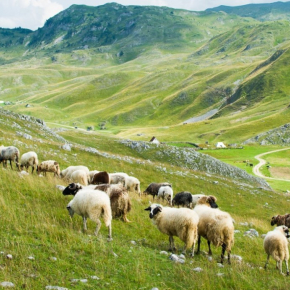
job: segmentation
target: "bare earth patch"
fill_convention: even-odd
[[[270,172],[272,177],[277,178],[286,179],[290,179],[290,168],[288,167],[272,167],[274,168],[270,168]]]

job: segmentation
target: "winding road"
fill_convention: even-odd
[[[286,150],[290,150],[289,146],[288,148],[279,149],[277,150],[271,151],[264,153],[260,154],[254,157],[260,162],[258,164],[253,167],[253,173],[258,176],[262,178],[274,180],[289,181],[290,183],[290,180],[284,179],[275,178],[269,177],[264,176],[260,171],[260,169],[264,164],[265,166],[266,162],[265,160],[261,158],[262,156],[277,152]]]

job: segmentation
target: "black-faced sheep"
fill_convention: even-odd
[[[45,176],[46,176],[46,172],[50,172],[54,173],[54,176],[60,176],[60,170],[59,163],[53,160],[49,160],[41,162],[37,168],[37,172],[39,175],[42,171]]]
[[[274,230],[267,233],[264,239],[264,248],[266,252],[267,256],[267,259],[265,264],[265,268],[266,270],[269,260],[269,259],[271,255],[276,262],[276,265],[282,275],[282,262],[285,261],[286,267],[287,275],[289,275],[288,263],[289,257],[288,242],[287,238],[289,238],[289,232],[288,227],[287,227],[283,225],[275,228]]]
[[[37,172],[38,161],[38,157],[36,152],[32,151],[25,153],[21,156],[20,163],[20,169],[23,170],[24,166],[27,172],[30,165],[32,168],[31,174],[32,172],[32,175],[35,169],[36,169]]]
[[[227,251],[228,255],[228,262],[230,265],[230,257],[231,249],[234,243],[234,229],[233,220],[229,214],[216,208],[210,208],[212,201],[217,199],[212,196],[204,196],[199,199],[196,206],[193,210],[197,213],[199,217],[198,232],[199,236],[198,241],[198,247],[197,252],[199,253],[200,249],[200,245],[201,237],[205,238],[208,241],[209,255],[212,255],[210,244],[211,243],[215,246],[222,246],[221,261],[223,264],[225,251]]]
[[[110,179],[109,175],[106,171],[102,171],[97,173],[93,176],[92,182],[91,180],[91,184],[97,185],[98,184],[108,184],[110,183]]]
[[[272,226],[276,225],[279,226],[284,225],[288,227],[289,229],[290,227],[290,214],[286,214],[284,215],[279,215],[273,216],[271,220],[271,224]]]
[[[154,197],[158,195],[159,188],[162,186],[168,186],[172,187],[171,184],[170,184],[166,182],[162,183],[153,183],[149,184],[149,185],[143,193],[144,194],[148,194],[153,196],[153,201],[154,199]]]
[[[101,224],[100,217],[104,216],[103,217],[106,227],[108,227],[108,241],[112,241],[112,235],[111,224],[112,216],[109,196],[103,191],[87,189],[84,189],[79,191],[69,203],[67,206],[67,210],[72,218],[75,213],[83,217],[83,227],[85,232],[87,229],[86,221],[89,217],[92,221],[96,222],[97,226],[95,231],[95,235],[99,235],[98,234]]]
[[[13,146],[4,147],[3,145],[1,146],[0,147],[0,163],[3,162],[3,167],[5,164],[7,168],[7,161],[10,161],[11,170],[12,168],[12,161],[14,161],[15,162],[18,169],[19,171],[20,169],[19,160],[20,154],[19,149]]]
[[[127,191],[123,186],[122,184],[100,184],[95,187],[95,189],[101,190],[105,192],[109,195],[111,204],[112,213],[114,218],[122,217],[125,223],[126,222],[130,222],[127,217],[127,213],[130,212],[131,208],[131,203],[130,198]]]
[[[185,254],[187,249],[192,247],[191,255],[194,256],[194,250],[198,234],[197,228],[199,219],[197,214],[193,211],[189,209],[185,208],[176,208],[164,207],[158,204],[153,204],[144,210],[150,211],[150,218],[157,227],[159,231],[169,236],[170,251],[175,251],[176,249],[174,243],[173,235],[179,237],[185,244],[183,252]]]
[[[162,198],[162,200],[166,200],[170,206],[171,204],[172,206],[173,192],[173,191],[171,187],[169,186],[161,186],[158,191],[158,199]]]
[[[126,215],[131,209],[131,203],[130,198],[125,188],[120,184],[112,184],[90,185],[86,187],[84,187],[81,185],[77,183],[70,183],[63,191],[63,195],[75,195],[81,190],[85,189],[100,190],[106,192],[110,198],[112,212],[113,218],[122,217],[125,222],[129,222]]]
[[[192,206],[192,194],[190,192],[184,191],[182,192],[180,192],[175,195],[172,201],[172,205],[175,206],[176,204],[179,208],[180,204],[181,206],[191,208]]]

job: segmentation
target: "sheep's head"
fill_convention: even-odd
[[[277,221],[278,215],[274,216],[273,216],[271,220],[271,226],[275,225],[276,223],[277,225]]]
[[[207,205],[209,207],[214,208],[218,208],[218,205],[216,203],[217,198],[211,195],[209,196],[203,196],[198,199],[197,204],[202,205]]]
[[[160,212],[162,212],[162,205],[158,204],[152,204],[147,208],[144,210],[149,211],[150,211],[149,218],[150,216],[150,220],[151,219]]]
[[[79,190],[83,188],[82,187],[79,183],[72,183],[68,185],[63,191],[63,195],[76,195]]]
[[[289,230],[287,226],[283,225],[276,227],[275,230],[279,230],[285,234],[286,238],[289,238],[290,237],[289,232]]]

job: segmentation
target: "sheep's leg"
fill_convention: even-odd
[[[173,236],[169,236],[169,242],[170,246],[169,251],[173,251],[172,252],[176,251],[176,248],[175,248]]]
[[[86,231],[87,231],[86,218],[87,217],[83,217],[83,230]]]
[[[13,161],[9,160],[11,168],[12,169],[13,169],[12,166],[12,162]]]
[[[281,260],[278,262],[279,266],[279,270],[280,274],[284,275],[283,274],[282,269],[282,260]]]
[[[286,269],[286,273],[288,277],[289,275],[289,270],[288,266],[288,262],[285,258]]]
[[[199,254],[200,252],[200,246],[201,240],[201,236],[198,236],[198,246],[196,254]]]
[[[98,220],[96,220],[97,226],[94,234],[97,236],[99,231],[101,227],[101,222],[98,218]]]
[[[129,220],[128,219],[126,216],[127,215],[123,215],[123,221],[126,222],[132,222]]]
[[[226,249],[226,244],[224,243],[223,242],[222,247],[221,260],[221,264],[223,264],[225,251]]]
[[[207,241],[208,247],[208,255],[210,255],[211,257],[212,253],[210,245],[210,241]]]
[[[270,255],[268,253],[267,258],[264,268],[266,269],[269,262]]]
[[[231,251],[228,251],[228,264],[232,264],[231,263],[230,257]]]
[[[112,232],[111,223],[108,227],[108,237],[107,241],[109,242],[113,240],[112,237]]]

